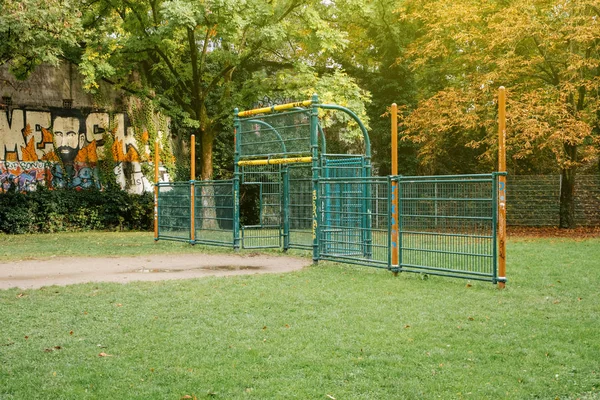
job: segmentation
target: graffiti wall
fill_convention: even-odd
[[[117,181],[123,189],[138,193],[152,190],[152,185],[142,173],[142,160],[147,160],[149,149],[145,143],[140,144],[144,149],[139,149],[127,117],[124,113],[110,114],[102,112],[83,113],[75,109],[51,109],[47,111],[18,109],[0,110],[0,190],[7,190],[11,185],[23,191],[34,190],[39,184],[52,188],[72,188],[78,190],[95,187],[100,188],[101,183],[99,165],[105,154],[112,156],[115,163],[114,173]],[[110,137],[110,151],[105,150],[106,137]]]

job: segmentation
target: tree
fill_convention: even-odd
[[[346,45],[344,33],[332,28],[321,16],[328,13],[327,5],[315,0],[239,1],[231,0],[100,0],[87,3],[84,13],[88,41],[77,62],[86,78],[87,89],[93,91],[101,80],[107,80],[130,92],[152,98],[180,122],[198,133],[201,160],[200,177],[205,180],[213,178],[213,145],[216,135],[229,124],[234,104],[247,103],[258,97],[256,93],[271,86],[267,82],[282,76],[284,70],[291,78],[296,69],[307,75],[313,74],[312,69],[328,51]],[[238,74],[243,77],[244,87],[239,86]]]
[[[80,19],[81,14],[77,8],[77,2],[69,0],[23,0],[17,1],[3,0],[0,4],[0,66],[8,63],[12,72],[20,79],[24,79],[39,65],[43,63],[57,65],[66,48],[77,47],[82,34]]]
[[[421,26],[421,35],[412,45],[413,69],[418,70],[424,87],[419,105],[403,122],[406,129],[405,139],[420,144],[422,161],[430,164],[449,154],[442,146],[447,136],[478,152],[479,160],[488,165],[494,160],[496,107],[495,93],[498,86],[505,85],[509,92],[509,117],[508,150],[514,160],[518,160],[542,153],[553,155],[555,168],[559,169],[562,177],[560,227],[574,227],[574,180],[577,169],[597,160],[599,152],[598,118],[600,79],[600,42],[599,38],[600,18],[598,3],[591,1],[550,0],[494,2],[471,0],[458,3],[445,0],[428,1],[414,0],[406,3],[402,18],[410,19]]]

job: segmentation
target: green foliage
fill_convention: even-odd
[[[25,79],[34,68],[42,63],[57,65],[66,48],[78,47],[78,42],[82,39],[83,33],[80,20],[81,14],[79,8],[81,4],[78,0],[31,0],[9,1],[3,0],[0,4],[0,66],[8,62],[12,71],[18,79]]]
[[[11,190],[0,195],[0,232],[15,234],[33,233],[40,232],[44,233],[64,231],[74,231],[104,229],[148,230],[152,228],[153,214],[153,197],[147,193],[142,195],[130,194],[113,187],[105,191],[91,190],[78,191],[72,190],[49,190],[41,186],[35,191],[22,193],[17,191]]]

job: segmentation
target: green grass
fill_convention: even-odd
[[[278,275],[258,275],[149,283],[72,285],[23,291],[16,289],[0,291],[0,399],[99,398],[179,399],[185,395],[224,399],[329,399],[382,399],[415,398],[600,399],[600,239],[510,239],[508,246],[508,286],[503,292],[488,283],[434,277],[424,280],[413,273],[395,277],[383,270],[324,263],[297,272]],[[57,254],[117,255],[149,253],[206,252],[206,248],[166,242],[152,243],[150,234],[95,233],[28,236],[0,236],[0,255],[3,260],[35,256],[48,257]]]

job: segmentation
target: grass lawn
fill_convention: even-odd
[[[16,289],[0,291],[0,399],[177,399],[186,398],[320,399],[483,398],[600,399],[600,239],[518,239],[508,240],[508,287],[502,291],[487,283],[436,277],[423,280],[416,274],[402,274],[395,278],[387,271],[324,262],[297,272],[278,275],[257,275],[148,283],[75,285],[23,291]],[[154,243],[149,233],[83,233],[27,236],[0,236],[0,261],[59,255],[126,255],[152,253],[215,252],[228,250],[165,242]]]

